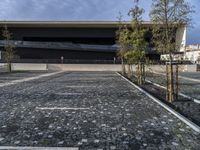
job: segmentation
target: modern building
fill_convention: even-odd
[[[186,46],[185,56],[184,56],[186,60],[188,60],[194,63],[200,63],[200,44],[192,44],[194,45],[190,45]]]
[[[65,62],[89,62],[103,62],[107,63],[117,59],[117,53],[118,47],[116,44],[116,32],[119,26],[117,21],[51,21],[1,21],[0,26],[2,27],[6,25],[12,34],[12,43],[15,48],[16,54],[19,58],[15,61],[26,62],[60,62],[60,58],[63,57]],[[186,40],[186,27],[183,27],[176,30],[176,42],[180,47],[180,51],[184,51]],[[153,51],[153,46],[151,40],[151,33],[145,37],[149,44],[149,47],[146,51],[146,55],[150,57],[150,58],[159,59],[159,55]],[[4,43],[3,38],[4,37],[0,36],[0,50],[4,52]],[[143,26],[151,31],[152,23],[150,22],[144,22]],[[130,27],[130,22],[123,22],[123,23]]]

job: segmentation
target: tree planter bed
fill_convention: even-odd
[[[191,121],[200,126],[200,104],[198,104],[189,99],[185,98],[186,97],[179,96],[179,100],[175,101],[171,103],[167,102],[165,99],[166,95],[165,94],[165,90],[152,84],[153,83],[146,83],[143,85],[139,86],[136,81],[136,78],[134,77],[131,78],[133,79],[128,79],[127,76],[123,76],[126,78],[130,81],[137,85],[147,92],[161,101],[166,104],[173,109],[187,118]]]

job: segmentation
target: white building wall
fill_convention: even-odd
[[[172,56],[174,61],[176,61],[180,60],[180,61],[184,59],[184,55],[182,54],[175,54],[173,55]],[[160,60],[164,61],[169,60],[170,57],[169,54],[165,54],[160,56]]]
[[[191,61],[195,63],[198,61],[199,61],[200,57],[200,50],[197,50],[193,51],[187,51],[185,54],[185,59]]]
[[[185,26],[178,28],[176,34],[176,47],[178,48],[180,52],[185,52],[187,36],[187,27]]]

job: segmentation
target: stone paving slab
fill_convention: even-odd
[[[43,78],[28,82],[21,83],[7,87],[2,87],[0,91],[0,146],[24,146],[47,147],[78,147],[81,149],[117,149],[121,150],[126,149],[190,149],[200,150],[200,135],[187,126],[173,115],[165,110],[127,82],[115,73],[109,72],[73,72],[69,73],[63,73],[52,76]],[[55,109],[44,109],[46,108],[57,108]],[[86,109],[77,109],[79,108],[88,108]]]

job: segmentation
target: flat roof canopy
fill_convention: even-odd
[[[24,28],[24,27],[29,28],[34,27],[42,28],[46,28],[50,27],[51,28],[63,28],[67,27],[68,28],[116,28],[119,26],[119,22],[117,21],[0,21],[0,24],[1,26],[6,25],[9,27]],[[149,27],[153,25],[153,23],[151,22],[143,22],[143,25],[147,27]],[[132,23],[129,21],[125,21],[121,23],[125,25],[129,25]]]

